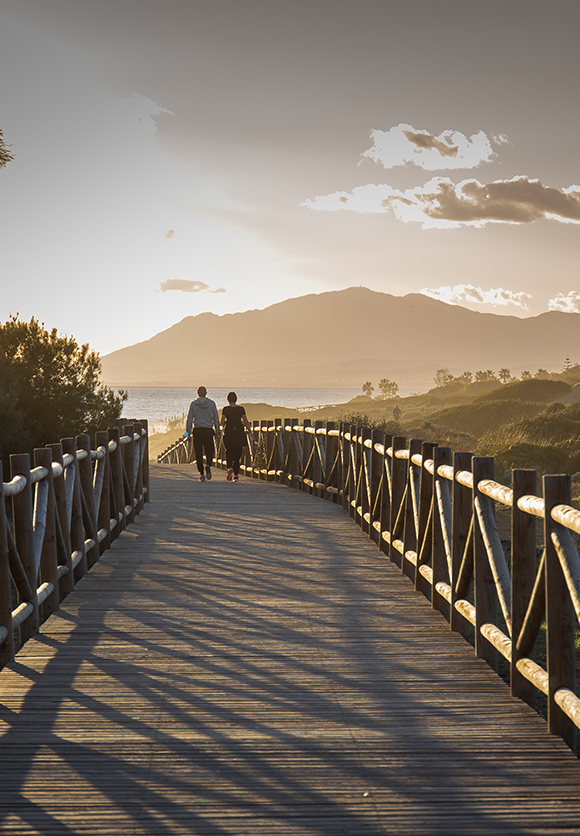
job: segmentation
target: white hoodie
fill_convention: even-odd
[[[192,425],[197,428],[203,427],[208,428],[214,427],[217,434],[219,431],[219,420],[217,408],[214,401],[206,397],[199,397],[191,403],[189,409],[186,426],[186,431],[189,435],[192,429]]]

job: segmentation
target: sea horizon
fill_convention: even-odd
[[[117,390],[122,389],[128,392],[129,396],[123,407],[122,417],[131,418],[147,418],[151,432],[163,432],[167,429],[169,422],[187,413],[191,401],[197,397],[195,387],[163,387],[134,386],[130,387],[113,387]],[[309,387],[301,388],[275,387],[241,387],[236,389],[239,403],[266,403],[274,407],[278,406],[282,409],[301,410],[346,403],[353,398],[362,394],[362,389]],[[230,389],[222,387],[208,388],[208,397],[215,401],[219,410],[228,403],[226,396]]]

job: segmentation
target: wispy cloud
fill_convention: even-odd
[[[420,222],[426,228],[450,228],[464,226],[482,226],[488,223],[530,223],[539,219],[552,219],[567,223],[580,223],[580,186],[575,185],[561,189],[543,185],[539,180],[520,175],[509,180],[498,180],[485,185],[472,178],[455,184],[447,178],[437,177],[422,186],[402,191],[387,185],[368,185],[355,188],[352,193],[340,192],[306,201],[302,204],[310,208],[332,211],[344,209],[360,212],[385,212],[391,209],[400,220]]]
[[[150,134],[156,132],[157,128],[156,118],[161,114],[175,115],[174,113],[166,108],[158,105],[153,101],[147,97],[141,94],[133,93],[132,97],[127,99],[121,99],[119,103],[123,110],[124,114],[129,116],[136,121],[141,129]]]
[[[406,165],[416,165],[427,170],[472,168],[491,161],[497,156],[492,146],[501,144],[507,140],[503,136],[489,137],[482,131],[468,137],[457,130],[446,130],[437,136],[426,130],[416,129],[410,125],[401,123],[387,131],[375,130],[371,131],[372,147],[362,154],[363,158],[371,159],[387,168]]]
[[[531,295],[525,292],[516,292],[501,288],[487,290],[468,284],[460,284],[453,286],[444,286],[437,288],[423,288],[420,292],[424,295],[451,304],[462,305],[466,303],[496,306],[512,306],[527,310],[526,300],[531,299]]]
[[[191,280],[177,279],[171,279],[160,283],[159,287],[159,291],[163,293],[170,291],[177,291],[187,293],[207,292],[214,293],[226,293],[225,288],[220,287],[216,288],[212,288],[204,282]]]
[[[165,233],[165,240],[171,239],[174,235],[176,230],[170,229]]]
[[[568,313],[580,313],[580,292],[576,291],[571,291],[566,294],[560,293],[551,299],[550,299],[548,304],[549,310],[561,311]]]

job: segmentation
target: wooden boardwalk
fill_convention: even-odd
[[[201,485],[190,465],[154,466],[151,504],[107,553],[0,677],[0,834],[187,836],[389,834],[580,834],[580,763],[530,708],[511,698],[506,687],[394,568],[340,508],[279,485],[253,481],[229,484],[219,470],[212,481]]]

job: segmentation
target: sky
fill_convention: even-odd
[[[14,159],[0,171],[0,320],[34,317],[104,354],[146,339],[188,316],[207,311],[222,314],[264,307],[287,298],[360,285],[399,296],[417,292],[474,310],[527,317],[551,310],[580,312],[580,110],[578,106],[580,6],[576,0],[487,0],[416,0],[412,3],[383,0],[163,0],[0,0],[0,126]]]

